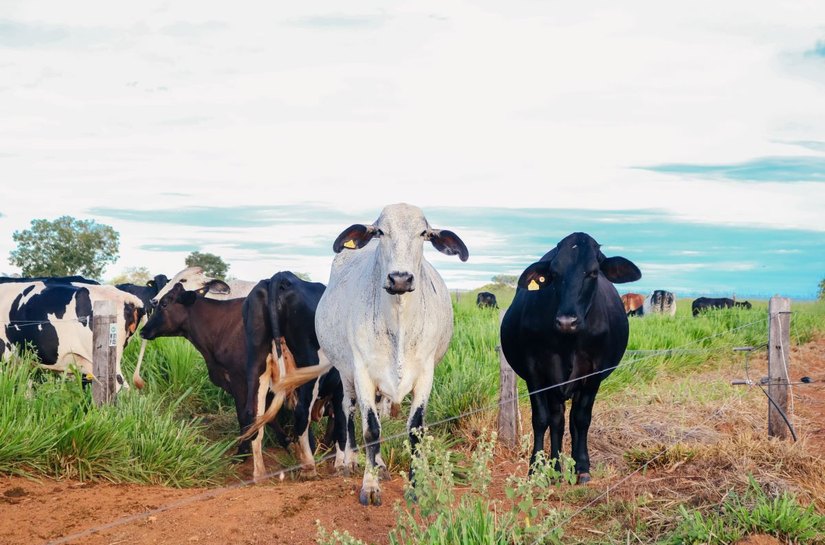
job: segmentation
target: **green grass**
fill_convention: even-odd
[[[91,388],[83,388],[78,378],[53,374],[33,367],[30,356],[24,355],[0,366],[0,473],[29,476],[46,475],[61,478],[149,483],[180,487],[205,485],[218,482],[227,471],[228,465],[224,452],[231,446],[231,441],[212,441],[205,436],[203,427],[197,419],[181,418],[180,405],[192,392],[186,391],[176,399],[153,393],[143,394],[123,390],[114,404],[97,407],[91,402]]]

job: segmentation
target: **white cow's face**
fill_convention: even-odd
[[[374,236],[380,240],[376,253],[383,288],[390,294],[402,294],[415,290],[417,279],[421,277],[421,264],[423,257],[423,242],[428,240],[440,251],[448,255],[458,255],[463,262],[468,258],[467,248],[458,236],[451,232],[431,229],[420,208],[403,203],[386,206],[376,222],[371,225],[356,224],[343,231],[335,241],[333,248],[336,253],[346,249],[355,250],[364,247]]]
[[[176,274],[158,293],[150,302],[155,306],[177,283],[181,283],[184,290],[189,291],[194,291],[199,290],[208,285],[210,286],[209,291],[213,293],[224,293],[228,293],[229,289],[228,285],[222,282],[217,284],[213,283],[214,278],[205,275],[201,267],[189,267]]]

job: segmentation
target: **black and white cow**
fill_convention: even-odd
[[[316,307],[325,289],[324,284],[304,281],[287,270],[258,283],[248,295],[243,306],[243,314],[247,351],[246,373],[249,393],[246,409],[247,422],[251,424],[256,417],[264,414],[266,398],[271,386],[280,378],[293,373],[279,341],[282,337],[295,364],[299,368],[320,364],[321,359],[320,349],[315,330]],[[312,410],[318,400],[330,400],[333,413],[334,439],[336,447],[336,468],[343,467],[343,454],[346,443],[346,423],[343,411],[343,391],[339,371],[332,367],[328,372],[304,384],[297,389],[297,398],[294,408],[294,434],[297,438],[303,474],[308,477],[316,474],[313,440],[309,426]],[[261,478],[265,473],[261,449],[264,429],[259,429],[253,437],[252,446],[255,479]],[[273,362],[273,346],[275,357]]]
[[[558,461],[564,430],[565,400],[573,398],[570,416],[572,453],[579,482],[590,481],[590,463],[587,444],[587,437],[594,401],[601,382],[620,361],[626,348],[629,332],[628,319],[621,300],[613,284],[638,280],[642,275],[633,263],[622,257],[605,257],[594,239],[585,233],[573,233],[563,239],[537,262],[526,268],[519,278],[517,291],[512,304],[507,311],[501,325],[501,346],[509,364],[526,383],[530,392],[538,392],[530,396],[534,442],[531,458],[531,468],[538,452],[544,449],[544,433],[550,426],[550,456]]]
[[[643,315],[648,316],[655,314],[659,314],[669,316],[675,316],[676,312],[676,298],[673,293],[665,290],[656,290],[644,299],[643,306]]]
[[[116,284],[115,287],[121,290],[132,294],[140,298],[148,314],[151,314],[153,306],[150,301],[157,296],[158,292],[165,287],[169,280],[165,275],[161,274],[147,281],[145,286],[131,283]]]
[[[0,283],[0,319],[3,323],[0,329],[0,356],[8,358],[12,351],[29,345],[33,348],[42,367],[63,372],[73,365],[81,372],[88,375],[92,374],[93,337],[92,330],[93,306],[96,301],[105,300],[115,301],[118,309],[116,316],[118,339],[116,351],[116,388],[127,387],[120,368],[123,349],[135,331],[144,314],[142,303],[137,297],[119,290],[113,286],[100,285],[62,279],[46,279],[33,281],[13,281]]]
[[[480,308],[491,308],[498,309],[498,306],[495,294],[486,291],[484,292],[479,292],[477,295],[476,305]]]

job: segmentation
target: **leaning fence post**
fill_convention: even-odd
[[[506,359],[500,345],[495,348],[499,354],[500,368],[500,389],[499,410],[497,422],[498,436],[498,442],[510,448],[515,448],[519,445],[521,433],[521,424],[518,400],[517,378],[515,373]],[[507,309],[500,311],[500,322],[501,322]]]
[[[769,331],[768,358],[768,394],[773,401],[785,415],[789,422],[792,416],[788,406],[789,373],[790,359],[790,298],[775,296],[770,299],[768,309]],[[789,425],[778,410],[769,399],[768,406],[768,436],[786,439],[789,435]]]
[[[95,377],[92,386],[92,393],[95,403],[99,405],[113,401],[116,390],[116,372],[115,365],[116,361],[117,345],[116,305],[114,301],[105,300],[93,302],[93,373]]]

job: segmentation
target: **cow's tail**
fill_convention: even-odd
[[[239,438],[240,441],[245,441],[250,439],[264,426],[275,418],[283,405],[286,397],[299,387],[308,382],[322,375],[330,370],[331,365],[328,361],[320,364],[305,367],[301,367],[285,375],[271,387],[276,396],[263,415],[260,415]]]
[[[140,375],[140,370],[141,366],[144,356],[147,343],[147,339],[142,339],[141,345],[138,358],[137,364],[133,376],[133,380],[134,384],[137,389],[142,389],[145,385],[144,381]]]

